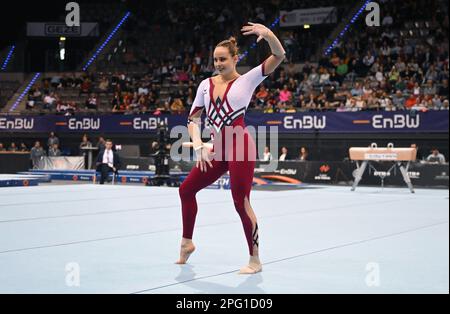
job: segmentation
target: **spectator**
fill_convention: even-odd
[[[0,143],[0,152],[5,152],[6,150],[3,144],[4,143]]]
[[[281,154],[279,158],[279,161],[284,161],[289,160],[291,159],[288,153],[288,149],[286,147],[282,147],[281,152]]]
[[[91,82],[89,78],[85,78],[81,84],[80,89],[80,94],[90,94],[91,92]]]
[[[401,91],[399,90],[397,90],[395,94],[395,95],[392,96],[392,102],[393,106],[394,106],[398,109],[404,109],[406,101]]]
[[[270,151],[268,146],[267,145],[264,149],[263,157],[262,160],[265,161],[269,161],[273,160],[273,157]]]
[[[439,96],[446,97],[450,96],[449,95],[448,80],[449,79],[444,79],[442,83],[443,83],[441,87],[439,89]]]
[[[362,90],[361,86],[359,82],[356,82],[354,87],[350,90],[352,96],[362,96],[363,94],[363,88]]]
[[[99,87],[99,92],[104,93],[108,91],[109,89],[109,82],[107,78],[105,77],[104,76],[99,84],[98,89]]]
[[[22,152],[27,152],[28,150],[28,149],[25,143],[22,142],[20,145],[19,151]]]
[[[58,149],[58,144],[54,143],[56,144],[54,144],[49,148],[48,152],[48,156],[51,157],[56,157],[61,156],[61,152],[59,148]]]
[[[142,84],[141,85],[138,90],[138,95],[148,95],[149,93],[148,87],[146,85]]]
[[[86,101],[86,108],[89,109],[97,110],[98,109],[97,102],[97,98],[95,94],[91,94],[89,98]]]
[[[10,145],[10,147],[8,149],[9,152],[16,152],[18,151],[18,147],[17,147],[15,142],[12,142]]]
[[[269,95],[264,85],[261,84],[260,88],[257,94],[256,93],[256,97],[257,103],[256,101],[257,107],[264,108],[266,101]]]
[[[343,60],[340,60],[340,64],[336,67],[336,71],[337,77],[339,81],[339,82],[341,85],[343,81],[349,70],[348,66],[347,62],[346,64]]]
[[[309,155],[307,150],[306,147],[301,147],[300,150],[299,157],[296,159],[300,161],[304,161],[308,160],[308,155]]]
[[[289,92],[287,85],[284,85],[283,90],[280,91],[279,98],[280,102],[282,102],[284,104],[288,102],[292,99],[292,94],[290,90]]]
[[[171,112],[175,114],[180,114],[184,112],[185,110],[185,109],[182,102],[180,98],[175,98],[170,107]]]
[[[86,152],[82,149],[84,148],[88,148],[92,147],[92,144],[88,139],[87,135],[83,135],[82,140],[82,141],[79,146],[80,152],[82,156],[86,156]]]
[[[427,162],[431,163],[435,163],[444,164],[446,161],[444,155],[440,153],[438,149],[436,148],[432,148],[431,153],[426,159]]]
[[[54,93],[50,93],[45,96],[43,101],[44,103],[44,109],[52,110],[55,109],[56,98]]]

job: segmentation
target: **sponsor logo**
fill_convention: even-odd
[[[128,170],[139,170],[139,165],[127,165],[126,168]]]
[[[408,172],[408,176],[412,179],[420,179],[421,173],[419,172]]]
[[[161,122],[162,122],[166,125],[168,125],[168,119],[166,118],[163,119],[159,118],[152,117],[145,119],[138,117],[133,119],[133,129],[136,130],[156,130]]]
[[[280,169],[279,173],[282,175],[296,175],[297,173],[297,169]]]
[[[226,188],[225,189],[230,186],[230,181],[229,177],[224,177],[226,178],[220,178],[218,181],[218,182],[222,188]]]
[[[398,156],[396,153],[365,153],[364,155],[364,159],[369,160],[397,160]]]
[[[435,176],[435,180],[444,180],[448,181],[449,180],[449,176],[447,172],[443,172],[439,175]]]
[[[327,174],[331,169],[330,166],[325,164],[326,165],[322,165],[319,169],[320,170],[320,174],[314,177],[315,180],[320,181],[331,181],[331,177]]]
[[[390,177],[391,175],[391,173],[390,172],[382,171],[375,171],[373,174],[374,176],[383,178],[386,177]]]
[[[260,173],[265,172],[265,169],[263,168],[255,168],[254,171],[254,173]]]
[[[284,123],[284,128],[287,129],[325,129],[326,125],[326,116],[319,117],[317,116],[304,116],[300,118],[295,118],[292,116],[286,116],[283,121]]]
[[[9,120],[5,118],[0,118],[0,129],[5,130],[28,130],[33,129],[34,125],[34,119],[32,118],[17,118]]]
[[[101,124],[100,119],[101,118],[83,118],[79,119],[75,118],[72,118],[68,120],[68,128],[71,130],[97,130],[99,129]]]
[[[372,127],[376,129],[417,129],[420,125],[420,114],[413,117],[407,114],[396,114],[391,118],[386,118],[381,115],[374,115],[372,118]]]

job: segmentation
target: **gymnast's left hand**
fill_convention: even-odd
[[[210,149],[205,147],[201,147],[195,151],[197,159],[196,160],[196,167],[200,169],[201,172],[206,172],[207,170],[207,165],[209,165],[212,169],[213,167],[211,162],[215,154]]]
[[[253,34],[258,36],[257,41],[258,42],[263,39],[268,37],[271,32],[270,29],[263,25],[263,24],[248,22],[249,25],[246,25],[241,28],[241,30],[243,33],[243,35],[253,35]]]

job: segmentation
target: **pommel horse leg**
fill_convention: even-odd
[[[362,178],[363,175],[368,164],[368,163],[367,159],[365,162],[364,160],[360,167],[357,168],[355,175],[355,179],[351,189],[351,191],[355,191],[356,188]]]
[[[404,180],[411,192],[411,193],[415,193],[414,189],[409,176],[408,174],[408,170],[409,166],[410,163],[408,161],[406,168],[405,168],[401,162],[398,162],[397,164],[400,170]]]

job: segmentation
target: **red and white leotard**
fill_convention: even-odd
[[[231,126],[239,118],[244,116],[253,94],[257,86],[267,77],[264,72],[264,63],[252,69],[234,80],[229,82],[222,99],[213,99],[214,91],[214,84],[212,78],[205,79],[199,85],[196,96],[190,111],[190,117],[200,110],[205,109],[209,124],[213,127],[216,132],[220,132],[223,126]]]
[[[256,157],[256,145],[245,127],[244,119],[245,112],[251,100],[254,90],[266,77],[263,63],[228,83],[223,99],[213,99],[214,91],[214,84],[211,78],[203,80],[198,87],[195,99],[191,109],[189,117],[201,110],[205,110],[208,122],[214,128],[215,134],[227,134],[223,131],[227,125],[232,128],[239,126],[244,128],[244,144],[239,143],[235,138],[231,139],[231,149],[222,149],[227,155],[238,150],[252,153],[245,155],[244,159],[237,159],[232,156],[226,156],[227,158],[216,158],[211,161],[213,168],[207,166],[207,171],[203,172],[194,166],[188,176],[180,187],[179,192],[182,205],[183,227],[183,238],[192,239],[197,211],[196,193],[214,182],[228,171],[230,175],[230,185],[235,208],[242,221],[250,255],[253,255],[253,248],[258,245],[258,225],[254,226],[245,208],[245,199],[250,200],[250,192],[253,181],[253,175]]]

